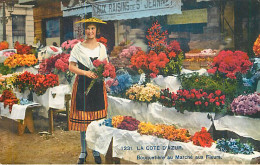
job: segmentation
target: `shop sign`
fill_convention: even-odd
[[[207,9],[196,9],[194,10],[184,10],[181,15],[177,14],[169,15],[167,17],[167,22],[169,25],[174,24],[183,24],[200,23],[207,23]]]
[[[145,17],[162,15],[177,14],[181,14],[181,0],[118,0],[114,1],[101,1],[97,2],[92,5],[92,13],[93,17],[99,18],[103,20],[116,20],[129,19],[140,18]]]

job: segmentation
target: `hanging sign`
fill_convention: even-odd
[[[130,19],[146,17],[153,16],[165,15],[174,14],[181,14],[181,0],[118,0],[114,1],[101,1],[97,2],[92,5],[92,16],[103,20],[115,20]]]

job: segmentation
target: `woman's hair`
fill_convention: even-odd
[[[96,33],[98,37],[100,34],[100,27],[98,23],[91,22],[87,22],[83,24],[84,32],[85,35],[85,30],[89,25],[93,25],[96,26],[96,30],[97,28]]]

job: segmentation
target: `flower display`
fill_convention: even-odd
[[[99,126],[103,126],[104,124],[104,126],[113,127],[112,123],[112,119],[111,118],[107,118],[109,119],[105,119],[101,124],[100,122]]]
[[[13,104],[17,104],[18,102],[19,101],[13,93],[12,91],[8,90],[4,90],[1,96],[0,97],[0,102],[4,102],[4,106],[5,108],[8,104],[9,106],[9,111],[11,114]]]
[[[178,41],[174,40],[170,42],[168,46],[167,44],[167,48],[168,52],[173,52],[177,54],[181,53],[182,51],[180,47],[180,45]]]
[[[59,70],[63,72],[66,72],[68,69],[69,62],[68,60],[70,56],[71,55],[67,54],[61,53],[63,54],[59,54],[55,56],[51,56],[51,57],[46,59],[42,61],[40,65],[39,72],[43,74],[49,73],[53,73],[55,69],[56,68],[59,72]]]
[[[70,40],[64,41],[61,45],[62,49],[64,50],[62,51],[68,54],[70,54],[70,53],[72,49],[77,43],[82,42],[85,40],[83,39],[72,39],[74,40]]]
[[[3,56],[8,57],[9,57],[15,54],[14,52],[5,52],[4,51]]]
[[[148,39],[148,44],[150,49],[153,50],[158,53],[160,50],[160,48],[164,48],[167,44],[166,40],[167,38],[168,32],[166,31],[162,31],[162,26],[157,22],[159,21],[157,21],[152,24],[151,29],[150,27],[147,31],[148,35],[146,35],[147,41]]]
[[[256,57],[260,57],[260,34],[254,43],[253,47],[253,51],[254,51]]]
[[[217,144],[216,148],[220,151],[228,153],[237,154],[244,154],[248,155],[250,154],[254,154],[254,149],[251,144],[247,143],[242,143],[238,140],[240,139],[229,139],[231,140],[225,139],[218,139],[217,142]]]
[[[148,29],[148,35],[146,35],[147,40],[148,38],[149,52],[147,53],[141,50],[135,51],[137,52],[133,54],[131,58],[131,63],[130,67],[137,70],[141,73],[145,73],[151,77],[154,78],[159,74],[166,76],[173,74],[180,74],[182,68],[183,54],[182,50],[181,50],[179,42],[175,40],[171,41],[169,45],[167,45],[166,39],[168,34],[167,31],[162,31],[162,28],[160,24],[159,24],[157,20],[152,26],[152,27]],[[126,52],[122,52],[124,56],[129,56],[129,54],[127,50]]]
[[[112,64],[107,62],[106,60],[102,61],[98,60],[94,60],[93,63],[93,64],[95,67],[92,71],[97,74],[98,78],[97,79],[93,79],[85,92],[86,96],[87,95],[93,86],[96,81],[103,81],[105,77],[106,78],[111,77],[109,78],[114,78],[116,77],[115,68]]]
[[[32,54],[33,52],[32,51],[32,47],[25,44],[21,44],[17,41],[16,40],[14,47],[16,50],[17,48],[17,54]]]
[[[10,56],[4,61],[4,65],[9,67],[10,68],[16,68],[18,66],[31,66],[35,65],[38,61],[38,58],[37,60],[34,54],[15,54]]]
[[[16,86],[22,93],[25,89],[29,89],[29,90],[34,92],[38,95],[41,95],[45,93],[48,88],[53,87],[59,85],[58,75],[52,74],[52,73],[44,75],[38,74],[34,75],[27,71],[22,74],[18,75],[13,84],[15,88]]]
[[[197,89],[186,90],[181,89],[176,92],[178,93],[171,92],[167,89],[162,89],[161,92],[160,100],[159,100],[164,106],[169,107],[175,106],[179,111],[184,112],[184,110],[191,111],[196,111],[207,112],[214,111],[212,112],[220,111],[223,107],[225,104],[225,97],[220,90],[217,90],[213,93],[208,94],[208,93],[203,91],[202,89],[196,90]]]
[[[194,145],[205,147],[211,147],[213,142],[214,142],[214,141],[211,136],[210,133],[208,133],[205,127],[202,127],[200,132],[197,132],[193,135],[191,139]]]
[[[135,54],[139,51],[141,50],[141,48],[136,46],[131,46],[127,48],[122,50],[123,51],[119,54],[119,58],[128,58],[129,59]]]
[[[32,87],[33,83],[34,79],[35,81],[35,75],[29,72],[25,71],[24,73],[17,75],[12,76],[16,78],[14,79],[13,83],[13,86],[19,89],[22,94],[26,89],[32,90],[33,86]]]
[[[142,51],[138,51],[137,53],[132,56],[131,61],[131,67],[136,69],[138,70],[142,69],[145,73],[149,73],[150,77],[156,77],[156,75],[161,71],[159,70],[165,68],[168,62],[170,61],[166,54],[163,52],[162,52],[158,54],[153,51],[150,51],[149,54],[146,54],[146,53]]]
[[[23,74],[19,72],[15,72],[15,73],[4,76],[5,78],[5,80],[2,85],[3,85],[5,89],[9,89],[12,90],[14,86],[13,84],[16,80],[18,76],[18,75]]]
[[[128,74],[124,74],[120,75],[115,77],[117,78],[106,81],[106,85],[107,83],[110,89],[110,93],[113,94],[119,94],[124,92],[125,94],[126,89],[127,89],[131,86],[133,81],[130,75]]]
[[[160,87],[157,86],[150,83],[147,83],[146,86],[142,85],[134,84],[131,88],[126,91],[126,95],[129,99],[137,101],[146,102],[156,102],[160,97]]]
[[[39,95],[43,95],[46,91],[47,89],[51,87],[58,86],[59,84],[59,79],[57,75],[51,73],[46,75],[36,74],[32,83],[33,87],[33,91],[39,96]]]
[[[138,119],[133,118],[130,116],[124,116],[122,122],[118,124],[116,128],[121,129],[132,131],[137,130],[138,128],[138,124],[139,126],[140,121],[136,120]]]
[[[188,131],[189,130],[183,129],[178,129],[174,126],[172,125],[158,124],[154,125],[149,122],[148,123],[142,122],[141,122],[138,127],[138,132],[142,135],[151,135],[156,136],[160,138],[164,138],[168,140],[173,141],[189,142],[190,140],[190,135]]]
[[[236,75],[238,73],[245,74],[250,68],[253,64],[250,61],[248,56],[247,53],[240,51],[234,51],[236,52],[228,51],[222,51],[215,57],[214,57],[212,65],[212,68],[208,70],[208,73],[214,74],[217,72],[219,72],[225,74],[225,76],[232,79],[236,79],[237,78]]]
[[[120,42],[118,46],[114,46],[114,47],[110,54],[110,57],[119,57],[119,54],[123,51],[121,50],[125,49],[129,47],[129,45],[133,44],[128,40],[124,40]]]
[[[7,41],[3,41],[1,42],[0,43],[0,50],[8,49],[9,47],[9,45]]]
[[[255,114],[259,114],[260,112],[260,97],[259,93],[253,93],[251,94],[245,95],[241,95],[234,99],[232,103],[231,104],[232,112],[239,115],[248,115],[250,116]]]
[[[124,120],[124,116],[118,115],[116,117],[115,115],[112,119],[112,123],[113,127],[117,128],[119,124],[122,124],[120,123]]]

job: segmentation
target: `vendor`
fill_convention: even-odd
[[[69,70],[77,75],[73,87],[71,107],[70,115],[69,130],[80,131],[81,139],[81,153],[79,156],[78,164],[83,164],[86,160],[88,154],[86,148],[86,130],[89,124],[93,121],[101,119],[106,118],[107,114],[107,95],[105,86],[103,82],[96,82],[87,95],[84,93],[90,84],[91,80],[98,78],[96,74],[90,70],[94,68],[94,67],[92,62],[96,59],[102,61],[108,59],[106,49],[104,45],[96,40],[96,36],[99,32],[99,28],[100,24],[107,24],[100,19],[92,18],[87,19],[83,19],[77,23],[84,23],[86,39],[82,42],[77,43],[73,48],[69,60]],[[93,150],[93,155],[96,163],[101,165],[101,158],[99,152]]]

